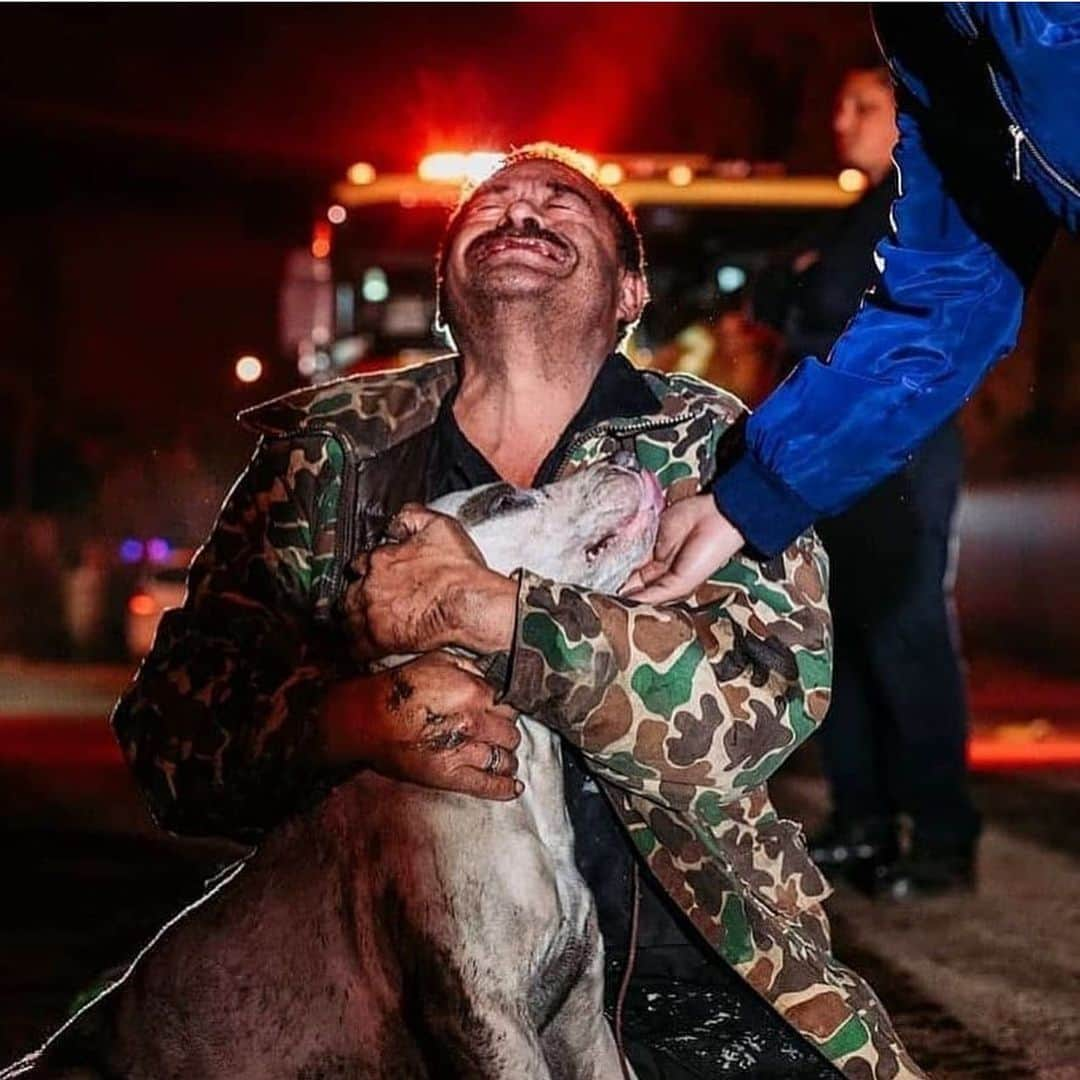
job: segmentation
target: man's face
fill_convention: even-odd
[[[476,301],[550,296],[574,307],[575,302],[611,310],[612,330],[618,320],[632,321],[639,315],[632,298],[623,297],[626,277],[633,277],[619,263],[617,223],[592,186],[573,170],[553,161],[526,161],[499,172],[476,191],[458,218],[446,265],[446,289],[451,312],[464,314]]]
[[[837,98],[833,121],[838,157],[843,166],[856,168],[864,172],[875,182],[884,176],[891,166],[891,154],[897,138],[895,103],[891,88],[873,71],[853,71],[845,78]]]

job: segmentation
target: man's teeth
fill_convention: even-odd
[[[487,245],[485,255],[488,256],[512,248],[522,248],[536,251],[554,260],[558,258],[556,250],[550,242],[536,239],[516,238],[509,238],[492,242]]]

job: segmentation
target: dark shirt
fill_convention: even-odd
[[[541,486],[552,481],[574,438],[591,427],[617,417],[633,417],[656,412],[660,404],[642,375],[625,357],[617,353],[609,356],[600,370],[584,402],[536,473],[531,486]],[[457,424],[453,411],[456,394],[456,387],[443,400],[435,426],[427,470],[427,493],[429,501],[451,493],[502,480],[494,468],[468,440]]]

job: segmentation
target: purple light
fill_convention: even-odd
[[[148,540],[146,544],[146,555],[148,560],[153,563],[163,563],[168,560],[172,552],[170,544],[166,540],[156,537]]]
[[[142,542],[136,539],[128,538],[123,541],[119,548],[120,560],[126,564],[131,564],[139,562],[143,556],[144,550]]]

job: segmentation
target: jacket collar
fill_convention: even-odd
[[[241,412],[238,418],[245,426],[271,439],[321,433],[343,439],[357,458],[377,456],[435,423],[441,402],[457,383],[456,356],[450,355],[410,367],[357,375],[312,387],[296,390]],[[659,403],[651,417],[657,425],[680,418],[720,395],[734,403],[736,414],[742,408],[727,394],[691,376],[645,372],[646,378]],[[641,416],[614,419],[607,426],[615,428],[641,420]]]
[[[442,399],[457,382],[455,356],[445,356],[416,366],[358,375],[291,392],[240,413],[238,419],[252,430],[269,437],[282,437],[308,434],[329,434],[344,439],[357,457],[376,456],[434,423]]]

